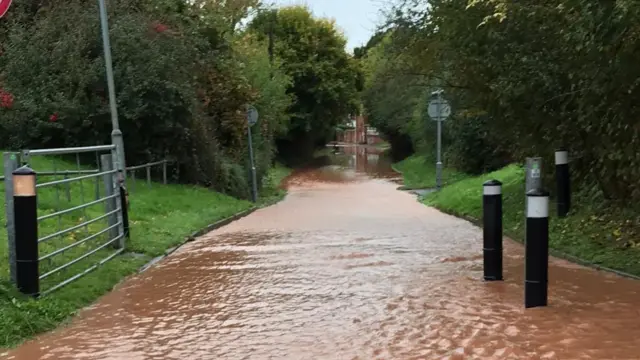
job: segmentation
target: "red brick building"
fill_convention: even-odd
[[[348,124],[348,128],[340,132],[338,132],[336,141],[340,143],[359,144],[376,144],[382,141],[376,129],[367,125],[366,117],[362,115],[352,117]]]

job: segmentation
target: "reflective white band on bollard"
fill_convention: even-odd
[[[558,165],[563,165],[568,164],[568,151],[556,151],[555,154],[555,164]]]
[[[549,198],[546,196],[528,196],[527,215],[528,218],[547,218],[549,215]]]
[[[483,195],[500,195],[501,193],[501,186],[485,186],[487,185],[483,186]]]

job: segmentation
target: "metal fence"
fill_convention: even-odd
[[[137,173],[141,170],[145,169],[146,180],[146,184],[149,188],[153,183],[153,169],[162,166],[161,171],[162,183],[166,185],[168,180],[168,169],[167,169],[169,161],[167,160],[163,160],[161,161],[153,162],[141,165],[126,167],[127,174],[129,187],[128,187],[130,192],[134,192],[136,188],[137,184]]]
[[[16,243],[16,219],[13,202],[15,180],[12,174],[21,165],[27,165],[36,172],[35,198],[37,205],[37,244],[37,280],[38,295],[45,295],[62,287],[94,270],[124,251],[125,240],[128,236],[128,216],[127,211],[124,186],[124,176],[118,175],[114,145],[99,146],[53,149],[24,150],[20,153],[5,153],[3,157],[4,163],[4,176],[5,194],[5,210],[11,280],[20,287],[17,274]],[[167,184],[168,180],[167,166],[170,161],[164,160],[126,168],[126,172],[130,177],[127,182],[135,189],[136,183],[136,172],[145,170],[147,187],[152,187],[153,180]],[[75,169],[67,169],[72,158],[75,163]],[[95,160],[95,166],[90,165]]]
[[[172,162],[168,160],[160,160],[162,161],[152,162],[140,165],[132,166],[126,168],[127,175],[130,179],[130,190],[134,190],[137,186],[138,180],[143,180],[138,178],[139,171],[145,169],[146,177],[145,179],[147,187],[151,187],[153,183],[161,180],[162,184],[168,184],[168,165]],[[69,170],[47,171],[38,171],[38,175],[43,176],[61,176],[67,180],[70,176],[77,175],[95,174],[101,171],[96,169],[87,169],[85,170]],[[67,201],[71,201],[71,185],[68,181],[62,190]],[[98,199],[100,188],[100,178],[94,178],[96,199]],[[5,180],[5,176],[0,176],[0,182]],[[154,168],[161,167],[160,171],[156,170],[154,175]],[[178,175],[174,174],[174,178]],[[13,153],[5,153],[9,154]]]

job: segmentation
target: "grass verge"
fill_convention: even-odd
[[[434,161],[421,155],[413,155],[404,160],[393,165],[393,169],[403,175],[404,182],[403,189],[405,190],[434,188],[436,185],[436,167]],[[445,167],[443,170],[442,179],[444,185],[454,183],[468,176],[451,168]]]
[[[596,204],[586,198],[574,197],[574,208],[567,218],[558,218],[555,213],[555,205],[552,198],[550,205],[550,247],[558,256],[598,267],[616,270],[640,276],[640,217],[636,211],[609,204]],[[503,225],[505,234],[520,242],[524,240],[525,207],[524,182],[525,177],[523,167],[516,165],[511,165],[495,172],[476,177],[470,177],[445,187],[439,193],[432,193],[423,198],[424,203],[448,213],[478,221],[482,219],[482,182],[491,179],[497,179],[503,182]]]
[[[151,259],[180,244],[193,232],[219,220],[226,218],[252,207],[253,203],[237,199],[196,186],[151,184],[139,184],[130,195],[131,206],[129,211],[131,231],[131,240],[127,240],[125,253],[112,259],[85,276],[38,300],[28,299],[19,294],[10,283],[9,278],[6,231],[0,231],[0,348],[12,347],[35,335],[52,329],[111,289],[126,276],[135,272]],[[41,257],[93,235],[90,240],[41,262],[40,267],[41,274],[58,267],[81,255],[97,248],[111,239],[107,234],[99,234],[107,225],[105,218],[40,244],[39,249]],[[68,188],[64,186],[38,189],[39,216],[79,205],[104,196],[104,184],[89,179],[81,183],[73,181]],[[42,221],[39,227],[39,238],[99,217],[104,214],[104,204],[98,204],[85,209]],[[277,166],[265,178],[258,206],[266,206],[282,198],[286,194],[279,186],[281,180],[290,173],[288,169]],[[65,270],[41,281],[41,289],[45,290],[113,253],[113,249],[108,246]],[[76,170],[78,165],[57,159],[45,159],[34,157],[31,164],[37,171],[57,169]],[[0,182],[0,223],[5,223],[4,195],[4,182]]]
[[[279,164],[276,164],[263,180],[261,192],[259,197],[258,206],[268,206],[284,198],[286,191],[281,185],[284,179],[292,173],[291,169]]]

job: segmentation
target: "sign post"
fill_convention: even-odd
[[[252,200],[254,203],[257,202],[257,181],[256,170],[254,162],[254,158],[252,140],[252,134],[251,130],[252,126],[256,124],[259,118],[259,114],[256,108],[249,104],[247,111],[248,135],[248,141],[250,161],[251,170],[252,186]]]
[[[2,18],[7,12],[12,3],[12,0],[0,0],[0,18]]]
[[[437,190],[440,190],[442,183],[442,170],[441,151],[442,143],[441,145],[442,131],[442,122],[446,120],[451,114],[451,107],[447,100],[444,99],[442,95],[444,91],[442,90],[431,92],[431,99],[428,108],[428,113],[432,120],[437,121],[437,148],[436,171],[436,186]]]

